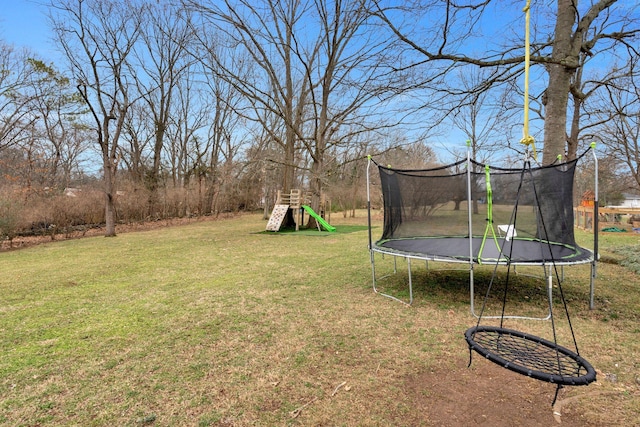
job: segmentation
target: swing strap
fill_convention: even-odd
[[[524,106],[523,137],[520,142],[530,148],[532,152],[534,161],[537,161],[537,156],[535,143],[535,139],[529,133],[529,86],[530,52],[530,0],[527,0],[526,6],[524,7],[523,12],[525,12],[525,50],[524,97]]]

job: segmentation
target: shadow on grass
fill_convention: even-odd
[[[368,226],[356,225],[338,225],[335,232],[329,232],[325,230],[320,231],[316,228],[310,229],[301,229],[297,231],[293,228],[283,228],[277,232],[269,231],[263,231],[252,233],[254,234],[277,235],[313,236],[322,237],[333,236],[343,234],[347,234],[355,232],[364,231],[368,229]]]
[[[491,313],[500,312],[504,303],[507,309],[518,314],[537,317],[546,315],[548,308],[548,290],[546,278],[542,276],[542,271],[538,274],[524,274],[499,270],[494,276],[493,269],[474,269],[474,303],[476,311],[480,310],[484,303]],[[425,269],[420,270],[414,269],[412,276],[414,304],[432,303],[441,308],[467,307],[470,303],[470,278],[468,269],[449,270]],[[562,304],[562,295],[566,301],[581,301],[586,304],[589,298],[588,284],[578,283],[565,280],[562,284],[562,294],[555,279],[552,294],[554,306]],[[376,284],[379,290],[404,300],[409,300],[408,275],[398,265],[398,272],[387,276]]]

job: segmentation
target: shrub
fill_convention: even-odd
[[[11,246],[14,238],[18,235],[20,230],[24,227],[24,223],[22,213],[23,208],[22,203],[14,199],[4,196],[0,196],[0,239],[4,240],[5,239],[9,240]]]
[[[116,195],[115,204],[118,222],[129,224],[144,221],[149,219],[149,191],[129,183],[123,183]]]

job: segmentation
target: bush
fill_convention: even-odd
[[[97,226],[103,226],[105,222],[105,196],[98,184],[94,186],[88,185],[73,189],[55,190],[47,188],[23,190],[6,187],[0,189],[0,240],[13,239],[18,236],[50,236],[53,240],[57,234],[67,234],[84,231]],[[169,186],[160,188],[156,197],[152,200],[150,191],[134,181],[123,179],[118,182],[118,191],[115,197],[116,221],[121,224],[132,224],[141,222],[204,215],[211,212],[206,192],[206,186],[195,183],[187,188]],[[252,209],[256,206],[251,200],[260,200],[253,192],[242,193],[237,190],[236,186],[230,186],[216,194],[216,213]]]
[[[22,213],[23,209],[22,203],[6,196],[5,194],[0,197],[0,239],[4,240],[7,239],[11,243],[25,225],[23,219]]]
[[[26,223],[24,228],[20,231],[20,235],[50,235],[53,240],[58,232],[68,235],[75,231],[85,231],[89,228],[104,223],[104,196],[99,190],[85,189],[72,193],[60,194],[56,193],[32,196],[24,206],[23,213]]]
[[[117,193],[115,199],[115,205],[117,216],[117,221],[120,223],[130,224],[147,220],[149,220],[149,191],[129,183],[124,182],[120,187],[121,188]]]

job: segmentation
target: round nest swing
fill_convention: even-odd
[[[475,351],[489,360],[510,370],[536,379],[560,385],[586,385],[596,380],[596,372],[589,362],[576,353],[555,343],[536,336],[513,330],[499,327],[479,325],[468,329],[465,333],[465,337],[470,349]]]
[[[469,328],[464,334],[469,347],[470,357],[469,366],[473,350],[494,363],[517,373],[558,385],[552,405],[556,402],[560,388],[566,385],[588,385],[596,380],[596,373],[592,365],[579,355],[574,333],[556,265],[556,259],[551,253],[551,259],[557,280],[576,351],[572,351],[553,342],[533,335],[503,327],[504,311],[507,293],[506,288],[503,299],[503,313],[499,327],[480,325],[484,305],[475,327]],[[528,0],[525,9],[525,73],[524,122],[522,143],[527,145],[527,158],[529,154],[529,146],[533,152],[533,159],[536,160],[535,141],[528,133],[529,71],[530,52],[529,35],[530,0]],[[521,188],[519,187],[510,223],[515,227]],[[549,305],[554,341],[556,337],[554,318],[552,314],[552,300],[549,294]],[[522,186],[525,171],[528,167],[531,174],[530,160],[526,160],[521,177],[520,186]],[[544,220],[540,216],[540,225],[544,235],[549,236]],[[536,205],[540,205],[537,191],[533,182]],[[485,304],[493,282],[493,277],[485,298]],[[507,261],[508,272],[513,264]]]

